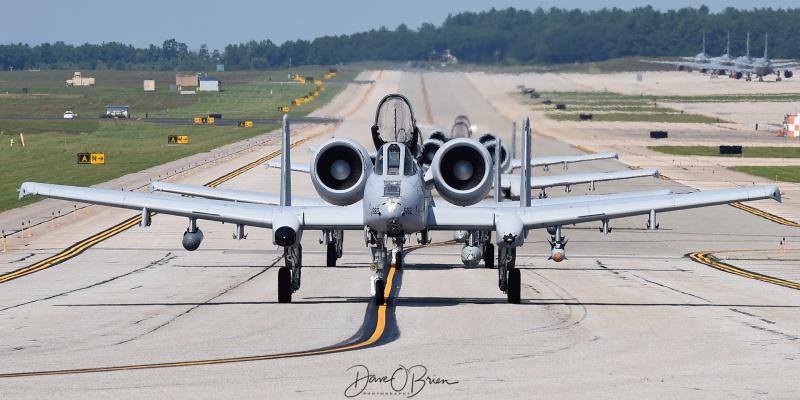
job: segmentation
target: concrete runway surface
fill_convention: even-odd
[[[158,214],[149,228],[130,227],[136,212],[51,200],[0,214],[0,223],[8,231],[28,219],[34,224],[31,235],[8,237],[8,251],[0,255],[0,308],[0,398],[345,398],[588,398],[800,398],[800,311],[798,229],[728,205],[659,214],[660,230],[645,230],[646,216],[612,220],[612,234],[601,235],[598,224],[565,227],[568,261],[550,262],[546,231],[533,231],[518,253],[517,266],[522,269],[522,305],[510,305],[497,287],[497,270],[461,266],[459,245],[443,245],[414,249],[405,255],[406,269],[393,273],[388,307],[374,307],[369,296],[370,260],[361,233],[345,232],[345,254],[334,269],[325,267],[325,253],[317,232],[304,233],[304,282],[290,304],[277,304],[277,270],[283,254],[271,242],[269,229],[247,229],[247,240],[231,240],[235,226],[199,221],[206,238],[198,251],[187,252],[179,245],[187,220]],[[371,149],[369,131],[379,99],[392,92],[408,96],[424,134],[437,127],[449,130],[456,115],[466,114],[481,132],[492,131],[509,141],[511,121],[529,113],[535,130],[534,155],[578,154],[577,144],[594,151],[620,150],[621,160],[575,164],[567,171],[554,167],[546,174],[617,170],[633,165],[658,168],[676,181],[647,178],[597,184],[597,193],[669,188],[677,192],[769,182],[697,167],[682,177],[682,160],[635,156],[645,145],[622,143],[619,135],[650,131],[646,124],[599,128],[588,138],[575,133],[574,124],[545,121],[509,97],[517,84],[543,77],[385,71],[364,73],[358,78],[375,82],[352,85],[314,116],[344,119],[339,125],[293,125],[293,139],[313,138],[293,150],[293,161],[309,161],[308,148],[331,136],[355,138]],[[202,185],[253,162],[254,167],[222,183],[220,187],[274,192],[278,185],[278,170],[265,170],[258,161],[280,149],[276,131],[247,141],[108,182],[98,187],[143,190],[152,179]],[[765,200],[745,204],[792,221],[800,221],[795,188],[786,184],[783,205]],[[588,90],[611,86],[615,80],[578,76],[542,80],[555,87],[573,85]],[[316,196],[306,174],[293,174],[294,195]],[[685,255],[710,251],[717,268],[696,262]],[[45,261],[70,248],[78,254],[52,266]],[[659,77],[662,89],[688,75],[675,73]],[[433,234],[434,244],[453,239],[449,234]],[[585,185],[576,185],[571,197],[587,193]],[[50,217],[57,209],[63,216],[51,226]],[[547,192],[552,196],[568,195],[556,187]],[[726,127],[747,137],[745,127]],[[769,283],[750,273],[777,278]],[[788,250],[778,251],[784,237]]]

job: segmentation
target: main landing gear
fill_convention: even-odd
[[[284,247],[284,252],[285,266],[280,268],[278,272],[278,303],[287,303],[291,302],[292,293],[296,292],[300,288],[301,282],[302,252],[302,245],[298,243],[294,246],[290,246]]]
[[[326,263],[327,267],[335,267],[337,259],[341,258],[343,253],[343,230],[333,230],[331,231],[324,231],[323,233],[327,251]]]
[[[520,304],[521,278],[520,270],[515,267],[516,257],[516,248],[498,248],[498,262],[499,284],[500,290],[507,294],[509,304]]]

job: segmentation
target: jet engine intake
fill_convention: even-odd
[[[367,177],[372,169],[372,162],[366,149],[361,144],[349,139],[333,138],[328,140],[318,147],[312,159],[311,166],[311,180],[318,194],[326,201],[332,204],[343,206],[355,203],[362,199]]]
[[[479,142],[484,145],[490,154],[491,160],[495,161],[495,151],[496,153],[498,139],[496,135],[492,133],[486,133],[480,137]],[[500,149],[500,164],[501,172],[505,173],[510,170],[511,159],[509,150],[505,143],[501,142]]]
[[[784,77],[787,78],[791,78],[793,75],[793,71],[789,70],[785,70],[784,73]]]
[[[429,133],[427,140],[434,139],[444,142],[448,141],[450,139],[450,135],[446,133],[442,130],[441,129],[437,129]]]
[[[424,141],[422,145],[422,156],[420,161],[423,168],[429,168],[438,150],[444,145],[445,141],[440,140],[431,138]]]
[[[461,206],[466,206],[474,204],[484,199],[491,189],[492,185],[492,161],[486,148],[474,140],[465,138],[452,139],[443,145],[436,154],[431,165],[431,170],[433,175],[434,185],[440,196],[450,203]]]

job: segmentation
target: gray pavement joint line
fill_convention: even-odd
[[[43,301],[49,300],[95,287],[105,284],[130,275],[143,271],[156,266],[165,264],[168,261],[177,257],[168,252],[164,257],[145,266],[123,274],[112,277],[103,281],[94,283],[90,285],[42,298],[29,301],[4,308],[0,308],[0,312],[19,307]]]
[[[282,256],[275,259],[271,265],[262,268],[262,270],[254,274],[243,281],[229,287],[213,296],[207,300],[199,304],[194,305],[185,311],[177,315],[172,318],[148,331],[134,337],[115,344],[119,345],[134,341],[158,330],[168,325],[179,318],[188,314],[192,311],[202,306],[207,304],[231,291],[263,274],[277,263],[282,257]]]
[[[374,320],[375,324],[371,333],[367,332],[350,343],[339,344],[334,346],[311,350],[287,353],[228,358],[146,364],[76,369],[72,369],[10,373],[0,373],[0,378],[28,377],[35,376],[68,375],[92,373],[182,367],[236,363],[254,361],[260,361],[322,355],[363,349],[381,345],[387,340],[386,329],[387,312],[393,319],[394,308],[386,305],[376,306],[370,300],[364,320]],[[387,304],[393,303],[396,294],[394,278],[397,271],[393,262],[388,274],[386,286],[386,296]]]
[[[632,275],[648,283],[682,294],[693,297],[702,301],[710,303],[710,301],[702,297],[668,286],[645,278],[636,274]]]

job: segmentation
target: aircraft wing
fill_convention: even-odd
[[[800,69],[800,63],[796,60],[788,60],[784,62],[777,62],[773,61],[770,65],[773,69],[789,70],[793,70]]]
[[[576,174],[567,174],[547,176],[537,176],[531,178],[531,189],[542,189],[557,186],[569,186],[574,184],[587,183],[593,184],[594,182],[614,180],[618,180],[650,176],[658,178],[659,174],[657,169],[639,169],[635,170],[624,170],[609,172],[586,173]],[[511,198],[519,198],[520,184],[520,175],[503,174],[501,178],[501,187],[506,190],[510,190]]]
[[[641,215],[648,215],[651,211],[664,212],[726,204],[737,202],[766,199],[781,201],[780,190],[775,186],[756,186],[743,188],[711,190],[700,192],[673,194],[661,194],[604,200],[567,202],[556,204],[533,205],[525,208],[501,207],[431,207],[429,211],[429,230],[481,230],[496,229],[500,219],[516,216],[520,219],[523,229],[534,229],[571,224],[597,221]]]
[[[521,218],[526,229],[544,228],[551,226],[594,221],[648,214],[652,211],[661,212],[673,211],[739,202],[763,199],[772,199],[781,202],[780,191],[777,186],[756,186],[741,188],[711,190],[699,192],[621,199],[600,204],[583,203],[575,205],[563,204],[536,208],[532,207],[526,208]]]
[[[211,199],[226,200],[240,202],[267,204],[276,205],[280,204],[280,196],[276,194],[220,188],[215,188],[204,186],[182,184],[162,182],[157,181],[150,184],[151,190]],[[292,206],[322,206],[331,204],[319,198],[309,198],[292,196]]]
[[[548,166],[558,164],[565,164],[565,168],[568,163],[606,159],[618,159],[618,154],[613,152],[609,152],[605,153],[586,154],[576,155],[549,156],[541,157],[531,157],[531,167],[544,166]],[[511,170],[521,168],[521,160],[515,158],[510,161]]]
[[[290,168],[292,171],[310,173],[310,164],[306,163],[302,163],[290,162]],[[281,162],[280,158],[274,158],[269,160],[268,160],[266,164],[267,168],[281,168]],[[369,151],[369,155],[374,161],[377,152]]]
[[[310,164],[306,163],[302,163],[290,162],[290,169],[293,171],[310,173]],[[274,158],[267,161],[266,166],[269,168],[276,168],[281,169],[281,158]]]
[[[294,214],[300,222],[300,226],[306,229],[323,229],[364,230],[363,211],[361,206],[340,207],[331,205],[323,206],[299,206],[283,207],[274,205],[258,204],[210,199],[186,197],[158,194],[69,186],[31,182],[24,182],[19,190],[20,198],[31,195],[67,200],[134,210],[144,210],[171,215],[266,228],[272,228],[273,219],[282,214]]]

